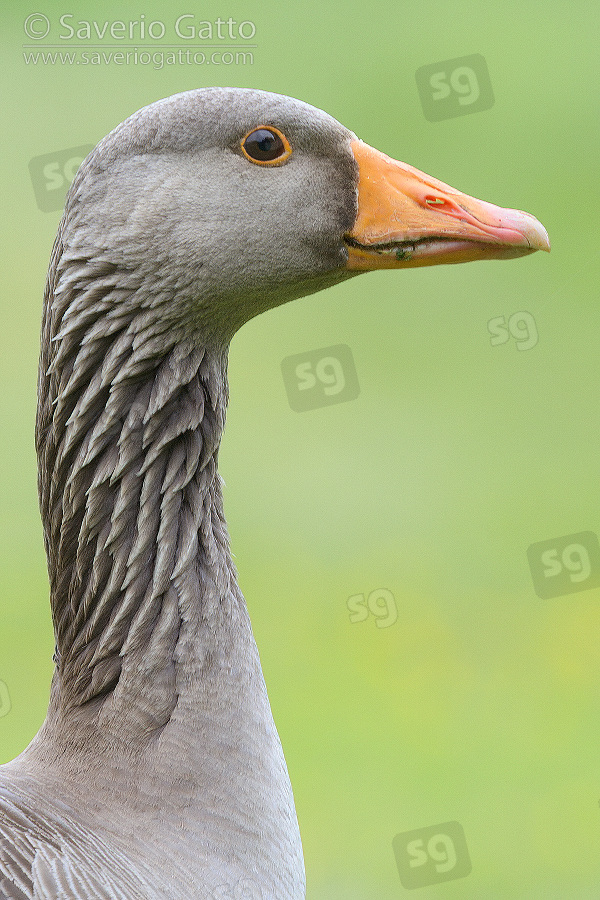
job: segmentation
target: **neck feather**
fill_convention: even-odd
[[[217,453],[224,424],[227,399],[226,348],[209,349],[163,314],[167,305],[145,296],[142,276],[104,260],[65,255],[57,246],[45,296],[36,440],[39,464],[39,488],[50,579],[51,601],[56,641],[56,671],[52,698],[62,709],[100,704],[127,681],[129,703],[135,700],[135,684],[144,676],[146,730],[167,723],[178,697],[174,662],[182,635],[209,619],[232,614],[226,607],[244,604],[236,584],[223,513]]]

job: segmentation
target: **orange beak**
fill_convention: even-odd
[[[359,140],[350,143],[359,168],[357,217],[353,228],[345,237],[348,253],[348,268],[358,270],[413,267],[445,263],[456,263],[480,259],[506,259],[525,255],[538,250],[551,250],[547,232],[537,219],[525,212],[502,208],[467,195],[404,163],[396,161]]]

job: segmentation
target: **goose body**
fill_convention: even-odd
[[[45,294],[36,438],[40,494],[56,643],[55,668],[47,717],[37,736],[18,758],[0,768],[0,897],[10,900],[214,900],[220,898],[299,900],[305,896],[304,862],[291,786],[267,695],[255,641],[230,554],[217,461],[227,402],[227,351],[232,337],[245,321],[267,309],[372,269],[517,256],[549,247],[543,227],[531,216],[475,200],[370,148],[326,113],[287,97],[253,90],[210,88],[179,94],[138,111],[106,137],[83,163],[70,191],[52,255]]]

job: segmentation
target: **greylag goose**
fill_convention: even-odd
[[[240,898],[299,900],[306,895],[301,841],[286,764],[270,708],[255,641],[230,554],[217,461],[228,396],[226,371],[229,342],[245,321],[270,308],[373,269],[516,257],[549,247],[546,231],[533,216],[474,199],[373,149],[324,112],[289,97],[249,89],[209,88],[178,94],[136,112],[99,143],[80,168],[69,193],[51,257],[44,302],[36,439],[40,494],[56,647],[48,717],[30,745],[14,760],[0,768],[0,896],[12,900],[166,900]]]

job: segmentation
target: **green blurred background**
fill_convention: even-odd
[[[172,93],[205,85],[253,86],[296,96],[328,111],[372,145],[478,197],[535,213],[549,231],[554,250],[521,260],[372,273],[250,321],[234,339],[230,361],[231,404],[220,460],[232,542],[295,792],[305,851],[309,900],[392,900],[405,895],[390,842],[396,834],[457,820],[464,829],[472,865],[471,875],[419,888],[418,897],[559,900],[600,896],[600,590],[596,588],[539,600],[526,557],[528,545],[600,527],[598,332],[598,8],[588,3],[365,2],[282,4],[267,0],[164,4],[79,2],[75,7],[18,1],[2,12],[3,147],[2,288],[0,299],[0,679],[8,688],[0,720],[0,762],[14,757],[34,735],[45,715],[53,650],[33,448],[39,320],[45,272],[60,213],[39,211],[28,169],[30,159],[97,141],[133,110]],[[170,29],[179,14],[254,22],[253,61],[235,65],[25,65],[25,17],[41,11],[51,20],[55,35],[63,12],[79,20],[163,20]],[[351,347],[361,389],[358,399],[299,413],[289,407],[279,364],[287,356],[338,344]],[[426,120],[414,78],[419,67],[480,53],[487,63],[495,100],[491,108],[434,122]],[[531,314],[540,340],[521,353],[514,337],[493,347],[487,321],[523,311]],[[347,598],[384,588],[394,596],[398,620],[382,629],[373,615],[352,624]],[[137,40],[138,50],[161,43]]]

